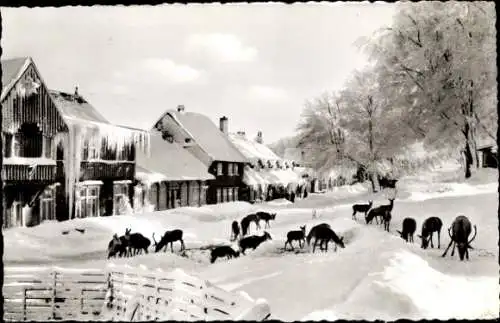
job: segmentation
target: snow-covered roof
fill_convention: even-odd
[[[231,141],[244,156],[248,159],[254,161],[260,160],[271,161],[282,161],[282,159],[278,156],[269,148],[265,145],[257,142],[254,140],[247,139],[244,135],[240,134],[228,134]]]
[[[300,185],[303,181],[298,173],[290,169],[278,170],[260,170],[258,171],[248,166],[245,166],[244,171],[243,181],[246,185],[251,186],[261,185],[265,186],[270,185],[279,185],[288,186],[289,184],[296,185]]]
[[[1,60],[2,70],[2,85],[1,98],[2,100],[14,85],[16,82],[22,75],[31,62],[31,59],[28,57],[16,57],[18,58],[7,59]]]
[[[207,168],[204,164],[188,151],[176,142],[171,143],[163,139],[160,134],[150,133],[150,156],[138,151],[136,157],[137,169],[136,179],[145,182],[173,181],[190,180],[207,180],[214,179],[214,176],[209,173]]]
[[[100,114],[96,108],[95,108],[82,97],[79,95],[71,94],[60,91],[53,90],[49,90],[49,93],[62,115],[64,119],[77,119],[87,121],[92,121],[96,122],[109,124],[109,122]]]
[[[198,113],[190,112],[179,112],[175,110],[170,110],[165,113],[171,116],[177,124],[190,134],[203,151],[205,151],[213,160],[245,163],[247,160],[230,141],[227,135],[221,132],[219,128],[206,116]]]

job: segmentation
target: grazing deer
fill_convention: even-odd
[[[311,239],[311,238],[316,236],[317,233],[319,229],[323,227],[330,228],[331,228],[329,224],[325,223],[322,223],[317,225],[313,227],[312,227],[309,233],[306,238],[306,241],[309,247]]]
[[[250,248],[254,250],[262,243],[267,240],[272,240],[271,236],[270,235],[267,231],[264,231],[264,233],[262,236],[258,236],[254,235],[247,237],[244,238],[239,241],[239,246],[242,254],[245,255],[245,250]]]
[[[269,220],[275,220],[277,214],[276,213],[258,212],[255,214],[258,216],[259,220],[264,220],[266,224],[265,223],[265,228],[270,228]]]
[[[148,253],[148,249],[151,243],[151,241],[140,233],[136,233],[130,234],[131,229],[129,227],[127,230],[126,228],[125,238],[128,242],[129,252],[131,255],[135,255],[139,252],[143,250],[144,250],[146,254]]]
[[[402,231],[397,230],[401,237],[403,239],[407,242],[412,242],[413,244],[413,237],[414,233],[416,230],[416,221],[412,218],[408,217],[403,220],[402,225]]]
[[[381,205],[375,208],[372,208],[365,217],[366,223],[369,224],[375,217],[376,224],[380,224],[379,223],[377,218],[380,217],[381,219],[381,223],[383,223],[383,218],[387,211],[392,212],[393,207],[395,198],[389,199],[390,202],[391,203],[387,205]]]
[[[230,240],[233,241],[237,240],[237,239],[240,234],[240,227],[238,221],[236,221],[236,220],[232,222],[232,231]]]
[[[228,246],[218,246],[211,250],[211,258],[210,262],[213,263],[215,262],[217,258],[225,257],[228,259],[235,257],[239,257],[239,251],[235,251],[232,247]]]
[[[352,207],[353,211],[352,218],[353,220],[357,220],[355,215],[356,215],[357,212],[364,213],[366,218],[367,213],[371,208],[373,204],[373,200],[372,202],[370,199],[369,204],[354,204]]]
[[[241,220],[241,224],[242,234],[244,236],[248,234],[249,232],[249,226],[251,222],[254,222],[256,225],[257,229],[260,229],[260,225],[259,223],[260,219],[257,215],[253,213],[246,216]]]
[[[453,257],[455,249],[455,245],[457,247],[460,260],[463,261],[465,256],[466,259],[469,260],[469,254],[468,250],[474,248],[469,244],[476,238],[477,232],[477,228],[474,224],[474,234],[470,241],[468,238],[472,231],[471,228],[471,222],[465,215],[460,215],[455,218],[452,225],[448,230],[449,235],[451,239],[450,243],[441,257],[445,257],[451,245],[453,244],[451,256]]]
[[[126,244],[122,243],[122,241],[118,236],[117,234],[114,234],[112,239],[108,244],[108,259],[112,257],[116,257],[117,256],[121,257],[122,255],[127,253],[127,248]]]
[[[438,250],[440,247],[440,235],[441,229],[443,224],[440,218],[436,217],[429,217],[423,222],[421,230],[421,235],[417,235],[422,241],[420,248],[427,249],[430,240],[431,248],[434,248],[433,241],[432,242],[433,233],[437,231],[438,239]]]
[[[156,241],[153,232],[153,239],[155,248],[155,252],[158,252],[164,248],[165,253],[169,243],[171,247],[171,252],[173,252],[173,242],[178,241],[180,241],[181,247],[180,251],[184,251],[185,247],[183,239],[183,231],[179,229],[177,229],[170,231],[166,231],[162,237],[159,242]]]
[[[289,231],[287,234],[287,240],[285,243],[284,249],[286,250],[287,245],[288,243],[291,247],[293,251],[294,249],[292,242],[296,240],[299,241],[299,247],[301,248],[303,247],[302,243],[306,244],[305,243],[305,238],[306,226],[304,225],[305,226],[300,226],[300,230]]]
[[[316,230],[315,237],[315,241],[313,247],[313,253],[315,252],[315,248],[319,240],[320,244],[319,245],[321,250],[325,250],[328,251],[328,243],[331,239],[334,242],[335,246],[335,251],[337,251],[337,245],[341,247],[341,248],[345,248],[344,242],[343,241],[343,237],[339,238],[336,234],[331,228],[325,226],[321,226]],[[326,246],[326,250],[322,247],[325,242]]]

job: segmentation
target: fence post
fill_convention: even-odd
[[[53,284],[52,289],[53,287],[52,300],[52,319],[56,319],[56,297],[57,276],[57,272],[55,269],[53,272]]]
[[[27,319],[27,304],[26,300],[27,296],[27,288],[25,287],[23,287],[23,321],[26,321]]]

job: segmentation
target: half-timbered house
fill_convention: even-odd
[[[243,181],[246,186],[242,193],[245,198],[252,202],[260,200],[269,200],[278,198],[289,197],[294,194],[305,185],[305,181],[295,170],[295,164],[291,161],[279,157],[268,147],[261,142],[262,132],[259,132],[255,140],[247,138],[245,132],[240,131],[229,135],[231,141],[238,149],[249,161],[245,167]]]
[[[156,211],[185,206],[200,206],[206,204],[206,195],[208,187],[208,182],[216,178],[209,173],[206,166],[199,160],[171,138],[163,138],[160,132],[155,131],[150,137],[150,154],[147,155],[141,152],[137,153],[137,160],[136,179],[140,182],[136,187],[136,194],[134,202],[134,208],[139,212],[145,209],[151,211]]]
[[[58,133],[67,132],[67,127],[59,111],[54,104],[36,67],[30,57],[1,60],[2,70],[2,86],[1,99],[3,118],[2,126],[3,152],[2,178],[4,183],[3,208],[3,227],[22,226],[32,226],[45,219],[54,219],[56,180],[56,161],[53,146],[54,140]]]
[[[247,160],[230,141],[228,137],[228,119],[225,117],[220,118],[219,129],[207,116],[197,113],[185,111],[184,106],[180,106],[175,110],[170,110],[165,112],[158,121],[154,124],[153,131],[160,131],[165,138],[170,139],[178,143],[202,162],[203,162],[209,173],[213,175],[216,179],[210,181],[206,197],[208,204],[212,204],[239,200],[239,196],[240,190],[244,185],[242,180],[244,171],[243,168]]]

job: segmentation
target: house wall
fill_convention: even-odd
[[[223,161],[214,161],[210,166],[208,170],[209,173],[215,176],[214,180],[210,181],[210,185],[208,189],[207,196],[207,204],[214,204],[222,202],[233,201],[240,200],[240,192],[245,186],[242,181],[243,177],[243,173],[244,163],[235,163]],[[238,165],[238,172],[235,174],[229,174],[229,170],[230,164],[234,164]],[[237,193],[232,192],[230,197],[226,198],[224,196],[224,191],[228,189],[236,189]],[[222,163],[222,176],[218,172],[218,165]],[[218,194],[222,194],[222,200],[218,198]]]
[[[2,201],[4,207],[3,212],[4,227],[25,226],[30,226],[38,224],[41,216],[47,219],[55,219],[55,211],[50,214],[46,212],[52,207],[46,207],[44,212],[40,212],[41,196],[49,187],[57,182],[56,175],[56,166],[40,164],[34,167],[28,163],[5,163],[7,157],[17,159],[28,156],[35,161],[40,158],[56,160],[53,151],[54,139],[57,134],[67,131],[67,127],[49,95],[47,90],[32,63],[2,101],[3,120],[2,125],[2,153],[4,160],[2,167],[2,177],[5,187],[4,194]],[[40,85],[36,90],[37,92],[23,96],[17,90],[22,82],[34,81]],[[28,136],[20,133],[20,128],[30,124],[40,131],[39,135]],[[29,203],[29,216],[22,216],[22,209]],[[44,194],[44,201],[42,205],[46,206],[51,198],[48,194]],[[54,197],[53,206],[56,202]]]
[[[165,182],[166,181],[159,183],[153,183],[148,187],[146,186],[144,198],[148,199],[148,203],[154,206],[154,210],[159,211],[178,207],[189,206],[201,206],[206,204],[206,189],[207,184],[206,181],[187,181]]]

